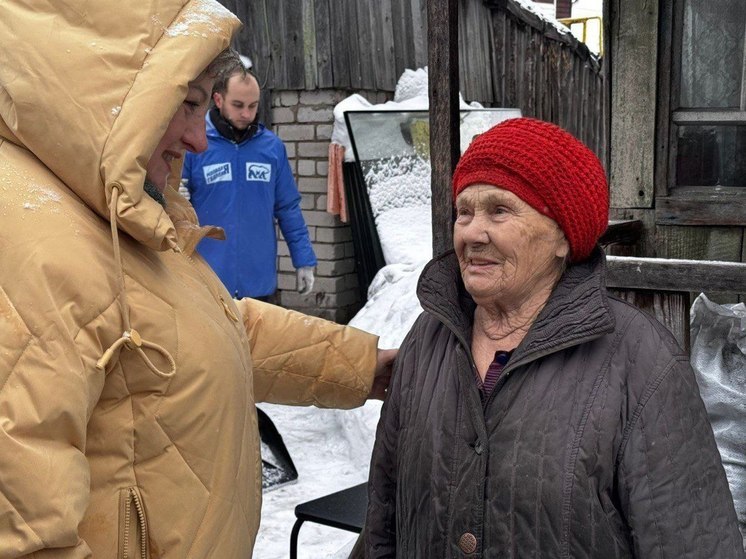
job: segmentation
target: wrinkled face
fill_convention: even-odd
[[[225,94],[216,92],[213,97],[222,117],[238,130],[245,130],[255,120],[259,104],[260,90],[255,78],[250,75],[244,76],[237,74],[230,77],[228,81]]]
[[[207,149],[207,141],[205,133],[205,115],[209,105],[210,93],[215,79],[206,74],[203,74],[189,84],[187,96],[170,121],[165,133],[152,155],[146,167],[146,178],[156,186],[163,193],[171,170],[171,161],[182,157],[185,151],[199,153]]]
[[[538,212],[511,192],[487,184],[477,184],[465,188],[456,199],[457,218],[454,228],[454,245],[465,287],[478,305],[489,305],[496,302],[501,306],[519,304],[544,287],[552,288],[562,272],[564,259],[570,250],[563,233],[554,221]]]

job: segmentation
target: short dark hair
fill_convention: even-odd
[[[244,65],[236,51],[232,49],[226,49],[231,51],[232,55],[230,62],[223,65],[222,69],[216,75],[212,93],[219,93],[223,95],[227,92],[228,82],[230,78],[236,75],[240,75],[242,79],[249,75],[258,81],[254,73]]]

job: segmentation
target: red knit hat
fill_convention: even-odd
[[[564,232],[570,247],[570,261],[578,262],[587,258],[608,225],[609,195],[605,172],[597,156],[586,146],[570,134],[553,124],[530,118],[517,118],[502,122],[474,139],[459,161],[453,176],[453,201],[465,187],[479,183],[492,185],[510,191],[539,212],[554,220]]]

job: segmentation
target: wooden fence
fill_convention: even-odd
[[[427,0],[220,0],[224,5],[238,15],[245,25],[238,35],[235,46],[252,59],[261,84],[264,88],[282,90],[326,88],[393,92],[399,77],[407,67],[413,69],[427,65]],[[606,131],[604,112],[604,84],[599,62],[582,43],[526,10],[514,0],[459,0],[459,45],[460,89],[465,99],[480,102],[488,106],[519,107],[524,114],[557,123],[582,139],[604,160]]]
[[[237,48],[252,58],[260,80],[264,79],[268,87],[276,89],[305,89],[328,88],[393,91],[403,69],[425,66],[427,62],[425,0],[219,0],[245,23],[237,38]]]

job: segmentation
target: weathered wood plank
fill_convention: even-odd
[[[537,90],[536,85],[537,79],[536,70],[537,66],[536,62],[537,56],[536,52],[537,38],[537,32],[531,32],[526,34],[526,42],[524,54],[525,59],[524,74],[526,106],[526,116],[537,117]]]
[[[613,22],[611,52],[615,62],[612,67],[611,134],[611,204],[615,207],[652,207],[654,199],[655,113],[658,24],[658,3],[647,0],[611,0],[617,15]]]
[[[551,121],[551,115],[552,99],[554,99],[557,93],[556,89],[550,80],[550,76],[548,72],[551,62],[549,58],[549,45],[544,41],[539,41],[538,66],[539,102],[537,109],[537,115],[540,119]]]
[[[301,44],[303,48],[304,82],[305,89],[315,89],[318,85],[317,34],[315,23],[315,8],[314,4],[315,0],[302,0],[301,5],[301,24],[302,28],[301,37]]]
[[[746,198],[739,196],[727,197],[714,193],[709,196],[685,198],[673,197],[656,198],[656,223],[663,225],[685,225],[696,226],[703,225],[736,226],[746,226]]]
[[[560,49],[560,62],[558,70],[560,72],[559,93],[559,100],[560,104],[559,113],[559,120],[554,122],[566,129],[572,125],[574,104],[572,93],[576,87],[575,80],[576,76],[574,72],[574,59],[569,49]]]
[[[397,78],[414,62],[415,56],[412,24],[412,4],[411,0],[392,0],[392,28],[394,43],[394,66]]]
[[[723,262],[631,257],[617,256],[607,256],[607,286],[613,288],[622,288],[687,292],[746,292],[746,264],[739,262]]]
[[[450,181],[460,154],[459,141],[458,80],[459,73],[458,62],[458,0],[429,0],[427,7],[429,60],[430,137],[433,244],[433,255],[441,254],[452,247],[452,207]]]
[[[515,75],[516,94],[517,98],[521,100],[521,108],[526,112],[526,116],[533,116],[527,113],[528,100],[526,94],[525,70],[526,60],[525,53],[530,32],[517,33],[514,45]]]
[[[369,18],[371,22],[372,40],[372,48],[375,89],[386,91],[394,91],[396,83],[394,56],[394,43],[392,27],[392,0],[380,0],[374,3],[369,3]]]
[[[656,229],[656,256],[663,258],[734,262],[740,261],[742,241],[742,229],[731,227],[685,227],[663,226],[658,225]]]
[[[517,74],[516,39],[519,35],[517,29],[517,23],[511,19],[507,19],[505,47],[507,57],[506,62],[506,98],[508,107],[516,106],[522,108],[517,91]]]
[[[412,18],[413,41],[415,52],[415,68],[427,66],[429,60],[428,47],[428,27],[427,8],[428,0],[412,0],[411,8]]]
[[[346,29],[344,29],[344,40],[340,47],[347,53],[351,88],[358,89],[363,88],[363,80],[361,64],[361,51],[364,46],[360,46],[362,42],[359,34],[357,2],[354,0],[342,0],[342,17],[346,25]]]
[[[459,49],[462,53],[459,63],[462,74],[461,85],[461,92],[466,100],[471,101],[488,102],[493,96],[490,78],[486,70],[490,67],[490,54],[494,49],[490,48],[490,27],[489,23],[490,11],[481,0],[461,2],[459,6]]]
[[[253,68],[261,87],[266,87],[273,79],[273,66],[270,59],[271,43],[267,34],[267,20],[265,0],[259,0],[255,2],[237,2],[235,13],[244,24],[234,38],[233,45],[239,52],[248,56],[252,60]]]
[[[383,17],[382,38],[382,45],[384,69],[384,75],[379,87],[383,90],[390,91],[394,91],[400,74],[396,69],[394,40],[393,29],[393,8],[392,4],[394,0],[381,0],[381,12]]]
[[[330,0],[314,0],[314,20],[316,52],[317,74],[317,87],[322,88],[334,88],[334,78],[331,43],[333,33],[331,28],[330,13]]]
[[[603,141],[604,153],[600,155],[608,176],[610,168],[610,151],[607,147],[611,145],[610,141],[611,125],[611,84],[610,45],[611,29],[610,24],[612,17],[611,4],[610,0],[607,0],[602,3],[602,29],[603,53],[601,73],[601,83],[607,86],[602,88],[603,128]]]
[[[580,62],[581,83],[582,85],[580,89],[581,97],[579,101],[580,111],[580,121],[576,133],[578,137],[593,149],[595,146],[595,139],[591,133],[593,129],[591,122],[591,118],[590,111],[593,107],[590,93],[592,85],[591,81],[593,77],[589,72],[585,71],[585,64]]]
[[[693,110],[685,112],[677,112],[673,114],[672,122],[676,124],[711,125],[742,125],[746,124],[746,111],[714,111],[706,110],[698,111]]]
[[[655,196],[666,196],[668,192],[667,172],[668,168],[668,149],[670,138],[670,121],[672,65],[672,34],[673,2],[664,2],[661,8],[660,19],[660,41],[661,49],[659,55],[657,70],[658,78],[657,113],[656,128],[657,132],[655,145],[656,153],[654,174]]]
[[[284,66],[284,86],[288,89],[304,89],[306,76],[304,57],[305,53],[303,21],[303,0],[286,0],[283,12],[284,19],[283,26],[283,41],[285,53]]]
[[[504,12],[495,10],[492,12],[494,44],[493,69],[493,78],[494,104],[498,107],[507,107],[505,98],[506,60],[505,50],[506,18]]]
[[[268,82],[267,86],[271,88],[285,89],[287,85],[286,80],[286,67],[285,63],[286,53],[286,46],[284,38],[286,32],[284,11],[285,12],[285,2],[279,2],[276,6],[270,6],[268,2],[265,5],[265,20],[267,28],[267,36],[270,52],[270,56],[269,61],[272,68],[270,75],[272,79]]]
[[[369,14],[370,3],[366,0],[348,0],[352,3],[357,4],[357,36],[355,39],[359,41],[361,48],[359,49],[360,71],[360,88],[367,90],[374,90],[376,85],[375,74],[375,63],[374,52],[375,48],[373,32],[373,23]]]
[[[347,49],[348,35],[352,32],[349,28],[347,21],[345,7],[348,3],[347,0],[329,0],[330,38],[330,47],[333,82],[332,87],[348,88],[352,87],[350,71],[350,64],[351,56]]]

